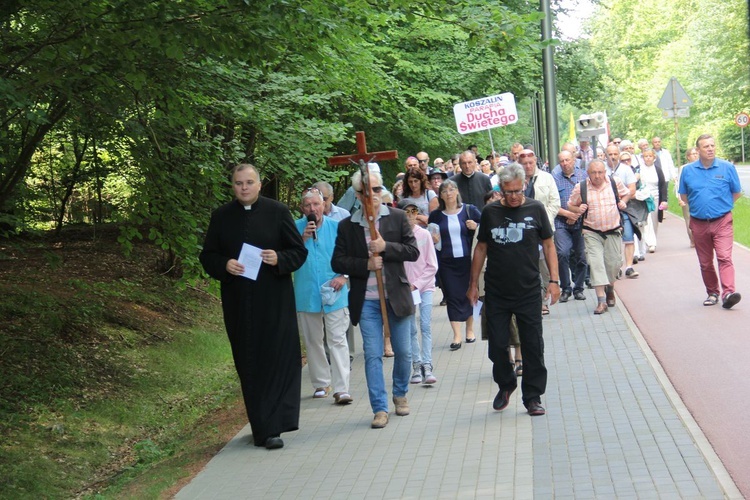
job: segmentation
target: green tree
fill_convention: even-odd
[[[600,7],[591,25],[591,46],[602,66],[604,93],[597,103],[608,111],[614,133],[634,139],[659,135],[673,152],[676,140],[673,121],[662,118],[662,111],[656,107],[671,77],[676,77],[694,102],[689,118],[679,119],[679,138],[681,152],[702,133],[709,132],[716,134],[721,149],[723,131],[736,113],[745,109],[748,101],[748,68],[747,5],[739,0],[716,3],[705,0],[647,0],[643,2],[632,0],[619,0]],[[729,134],[724,137],[730,150],[736,149],[736,135]]]

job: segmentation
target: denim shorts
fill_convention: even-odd
[[[623,228],[622,237],[622,241],[625,243],[634,243],[634,233],[632,223],[627,214],[621,211],[622,224]]]

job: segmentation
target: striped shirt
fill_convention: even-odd
[[[377,284],[376,271],[370,271],[366,285],[365,296],[365,300],[379,300],[379,293]],[[369,244],[371,241],[369,226],[365,226],[364,229],[366,244],[369,249]],[[379,231],[380,219],[379,216],[375,223],[376,231]],[[386,290],[385,285],[385,273],[381,273],[383,281],[383,289]],[[386,293],[386,299],[387,297],[387,291]]]

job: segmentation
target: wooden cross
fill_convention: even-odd
[[[356,131],[357,154],[336,156],[328,158],[328,165],[346,165],[353,163],[361,169],[363,190],[362,197],[362,208],[367,219],[371,237],[375,238],[379,237],[375,225],[375,216],[372,205],[372,194],[369,175],[368,163],[377,160],[391,160],[399,158],[396,150],[369,153],[366,149],[365,131]],[[390,336],[390,331],[386,305],[385,292],[381,269],[375,271],[380,302],[384,336],[387,340]]]
[[[351,163],[358,165],[360,160],[367,163],[379,160],[393,160],[398,158],[398,152],[394,150],[378,152],[368,152],[366,144],[365,131],[357,131],[356,136],[357,154],[336,156],[328,158],[327,162],[329,166],[342,165],[347,165]]]

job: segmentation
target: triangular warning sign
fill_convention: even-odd
[[[675,77],[672,77],[665,91],[658,104],[658,108],[663,109],[686,108],[692,106],[693,102]]]

